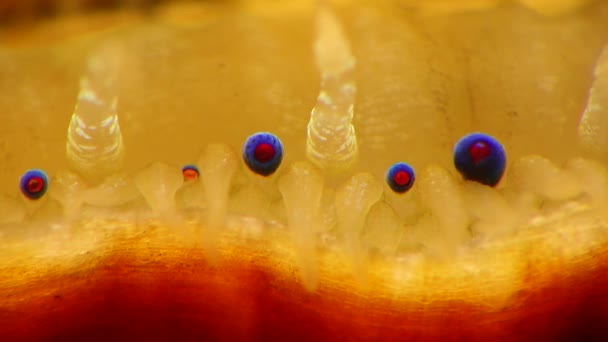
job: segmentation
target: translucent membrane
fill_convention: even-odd
[[[608,132],[608,52],[608,48],[604,47],[603,51],[598,58],[594,72],[594,81],[592,87],[589,92],[589,95],[586,107],[581,117],[579,125],[579,138],[583,148],[597,158],[603,161],[607,160],[605,154],[606,148],[608,148],[608,140],[606,132]]]
[[[80,90],[75,108],[71,118],[67,136],[66,153],[72,167],[89,179],[96,180],[120,169],[122,165],[124,156],[124,146],[117,113],[117,97],[116,92],[122,56],[121,51],[115,46],[106,46],[89,59],[86,73],[82,78],[80,84]]]
[[[317,257],[316,250],[316,231],[315,227],[318,223],[321,201],[323,193],[324,181],[320,171],[308,162],[299,162],[293,164],[279,182],[279,188],[284,199],[287,213],[288,224],[298,255],[298,262],[304,286],[313,291],[318,284],[318,272],[316,264]]]
[[[216,243],[220,234],[225,227],[229,196],[232,179],[237,169],[239,159],[233,149],[228,146],[221,144],[214,144],[208,146],[198,162],[199,167],[204,173],[203,181],[207,204],[207,213],[206,224],[203,230],[204,237],[203,238],[205,248],[211,259],[217,259],[217,248]]]
[[[178,190],[183,184],[183,175],[177,168],[161,163],[156,162],[138,173],[135,179],[135,183],[152,209],[164,215],[174,215],[176,208],[175,195]]]
[[[315,106],[312,111],[308,127],[307,158],[320,167],[332,171],[346,171],[351,168],[357,159],[358,151],[355,130],[352,124],[354,108],[354,99],[356,91],[356,84],[354,77],[355,59],[351,53],[348,41],[334,15],[326,9],[320,9],[317,18],[317,37],[314,48],[316,61],[321,73],[321,89]]]

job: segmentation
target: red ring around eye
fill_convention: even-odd
[[[29,180],[27,184],[27,188],[28,192],[33,193],[37,193],[43,190],[44,186],[44,180],[40,177],[34,177]]]
[[[183,171],[183,175],[185,180],[194,180],[198,178],[198,172],[195,170],[191,169],[187,169]]]
[[[198,168],[194,165],[187,165],[182,168],[182,174],[184,178],[185,181],[190,181],[195,180],[200,176],[200,172]]]
[[[469,147],[469,154],[474,163],[478,163],[479,162],[490,155],[491,151],[491,147],[486,143],[482,141],[478,141],[473,144]]]
[[[407,171],[401,170],[396,173],[393,178],[394,183],[400,186],[404,186],[407,185],[410,181],[410,176]]]
[[[263,163],[268,162],[273,159],[273,158],[275,154],[275,150],[273,146],[271,144],[267,143],[260,143],[255,147],[254,154],[254,158],[258,161]]]

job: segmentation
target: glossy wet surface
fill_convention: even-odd
[[[311,47],[313,37],[312,6],[296,11],[249,10],[213,3],[181,8],[177,5],[153,12],[150,18],[122,19],[113,27],[105,14],[92,15],[89,33],[60,39],[36,40],[34,35],[57,30],[61,23],[47,22],[18,38],[11,37],[0,52],[3,76],[0,85],[0,110],[3,114],[1,150],[0,190],[13,194],[14,181],[24,169],[35,166],[47,169],[50,176],[65,166],[65,132],[77,97],[80,77],[86,72],[86,57],[109,45],[121,58],[117,88],[119,113],[128,157],[127,170],[134,171],[155,160],[179,165],[193,161],[207,143],[222,142],[239,147],[247,136],[257,131],[274,131],[284,141],[287,161],[303,158],[306,126],[320,86]],[[559,162],[578,154],[575,142],[578,119],[585,105],[595,60],[608,34],[606,5],[599,3],[560,18],[546,18],[515,5],[506,5],[494,10],[439,16],[420,16],[399,6],[381,5],[376,7],[345,5],[336,12],[343,21],[357,61],[358,90],[354,122],[361,148],[359,168],[381,176],[392,163],[407,157],[415,169],[431,163],[451,167],[451,148],[459,137],[471,131],[484,131],[503,141],[512,160],[525,154],[538,153]],[[177,23],[172,17],[181,11],[191,16]]]

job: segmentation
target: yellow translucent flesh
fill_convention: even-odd
[[[306,126],[318,94],[320,78],[313,54],[315,4],[296,0],[269,7],[267,0],[240,3],[165,4],[145,16],[131,11],[80,15],[42,22],[29,29],[2,33],[5,42],[0,48],[0,193],[14,197],[18,191],[18,180],[24,169],[42,167],[52,176],[68,166],[65,156],[66,133],[88,57],[101,47],[110,45],[124,56],[117,86],[119,118],[127,157],[125,171],[133,174],[155,160],[177,166],[195,162],[206,146],[219,141],[239,149],[246,137],[259,130],[279,134],[285,147],[285,164],[305,158]],[[342,22],[356,60],[357,92],[354,121],[360,151],[358,171],[371,172],[379,181],[390,164],[404,159],[418,171],[434,163],[452,172],[452,146],[461,135],[475,130],[492,134],[504,143],[510,162],[528,154],[539,154],[558,164],[580,154],[577,139],[578,122],[592,84],[594,63],[608,37],[608,3],[599,2],[572,10],[557,17],[546,17],[515,2],[462,3],[460,8],[438,1],[436,11],[407,2],[340,2],[336,3],[335,12]],[[416,255],[387,261],[373,258],[367,263],[368,287],[427,302],[437,295],[458,297],[465,291],[484,299],[504,299],[521,285],[524,270],[531,261],[546,273],[567,263],[584,261],[606,241],[605,227],[594,210],[583,205],[560,204],[551,216],[525,224],[532,229],[465,254],[454,264],[440,258],[419,259]],[[128,240],[137,255],[139,248],[200,247],[201,221],[197,216],[168,224],[135,215],[130,208],[122,208],[125,214],[106,222],[98,211],[73,224],[57,223],[39,213],[41,219],[18,227],[2,226],[0,268],[29,277],[42,271],[74,267],[115,250]],[[255,218],[229,217],[227,233],[218,242],[222,255],[230,256],[236,245],[243,244],[277,259],[277,268],[287,271],[297,263],[292,241],[282,225],[273,231]],[[319,254],[320,283],[355,287],[348,254],[331,247]],[[421,240],[437,238],[429,230],[438,224],[432,216],[398,236],[405,244],[413,235]],[[45,210],[58,213],[57,204],[47,203]],[[16,277],[2,281],[0,288],[20,279]],[[500,188],[509,185],[508,173]]]
[[[65,165],[65,143],[67,126],[77,98],[79,81],[86,69],[86,59],[103,43],[117,45],[125,56],[119,77],[118,110],[131,172],[154,160],[175,163],[193,162],[205,146],[213,141],[239,146],[250,133],[263,129],[280,135],[285,145],[287,160],[303,159],[306,126],[319,89],[319,76],[313,56],[313,3],[299,11],[279,12],[233,8],[228,5],[201,5],[199,19],[189,18],[188,25],[181,25],[171,16],[181,4],[156,9],[149,17],[112,22],[106,18],[108,28],[91,31],[84,21],[83,33],[41,42],[35,37],[59,28],[71,18],[41,23],[29,32],[7,40],[0,51],[2,65],[0,83],[1,137],[4,162],[0,170],[0,190],[13,194],[16,180],[25,168],[38,165],[53,174]],[[601,2],[557,18],[547,18],[513,3],[488,10],[435,16],[423,15],[394,3],[373,5],[348,3],[337,8],[356,56],[358,92],[354,110],[361,155],[360,169],[380,175],[395,160],[407,159],[416,169],[433,162],[451,168],[451,147],[460,136],[470,131],[490,132],[505,143],[511,161],[525,154],[538,153],[559,163],[578,153],[575,141],[579,116],[584,108],[592,79],[593,64],[608,36],[607,7]],[[93,24],[109,14],[91,14]],[[189,3],[187,13],[197,13]],[[127,16],[117,12],[118,19]]]

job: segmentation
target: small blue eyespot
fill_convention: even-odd
[[[32,169],[27,171],[26,171],[20,180],[20,190],[27,198],[32,200],[36,200],[40,198],[46,193],[48,186],[48,178],[44,171],[37,169]]]
[[[197,180],[200,175],[200,172],[197,166],[189,164],[190,165],[185,165],[182,169],[182,173],[185,181]]]
[[[243,158],[246,164],[253,172],[264,176],[268,176],[274,173],[280,165],[283,157],[283,146],[278,137],[270,133],[264,132],[260,132],[248,137],[243,147]]]
[[[454,148],[454,164],[456,168],[462,175],[465,179],[475,181],[488,186],[496,186],[501,179],[504,173],[506,165],[506,155],[503,147],[494,137],[481,133],[473,133],[464,137],[457,142]]]
[[[386,175],[386,181],[389,186],[394,192],[399,193],[404,193],[408,191],[413,185],[415,181],[415,174],[413,168],[409,165],[403,162],[399,162],[391,166],[388,171]]]

